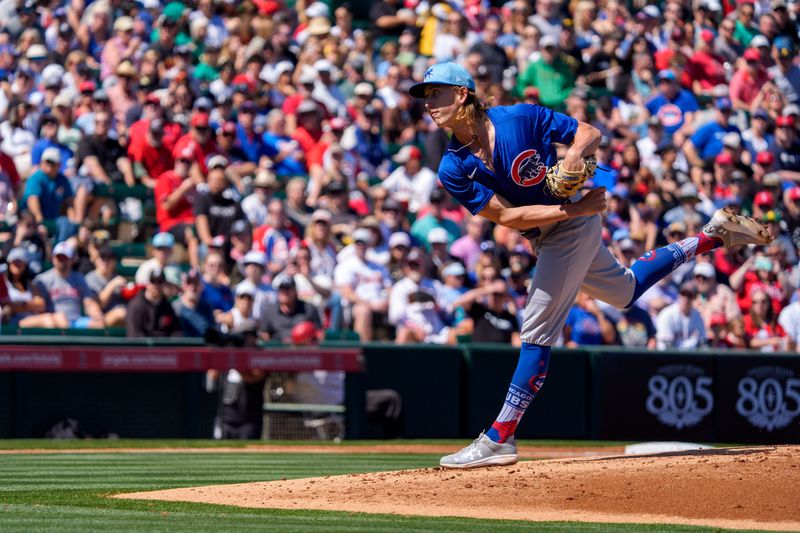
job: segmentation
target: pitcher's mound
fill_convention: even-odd
[[[538,521],[565,521],[680,524],[747,529],[800,530],[800,446],[781,446],[706,450],[652,455],[529,461],[512,466],[470,470],[447,470],[439,468],[243,484],[199,487],[120,495],[125,498],[198,502],[262,508],[306,509],[435,516],[451,516]]]

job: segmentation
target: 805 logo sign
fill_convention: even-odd
[[[754,426],[761,429],[765,429],[769,432],[788,426],[800,412],[800,379],[795,377],[791,370],[779,367],[765,366],[754,368],[748,371],[746,376],[739,381],[738,388],[739,397],[736,406],[737,412]]]
[[[657,373],[648,380],[649,395],[646,402],[646,408],[649,413],[655,416],[663,424],[680,429],[696,425],[707,415],[712,411],[714,403],[713,395],[711,391],[712,377],[704,375],[704,369],[691,365],[668,365],[658,369]]]

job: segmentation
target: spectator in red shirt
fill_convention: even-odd
[[[199,170],[200,174],[199,178],[202,180],[208,170],[206,163],[206,158],[217,151],[215,139],[211,134],[209,123],[209,117],[208,113],[202,112],[195,112],[191,119],[191,130],[180,138],[177,142],[173,154],[175,155],[183,153],[185,148],[189,148],[192,152],[192,160],[198,164],[193,166],[192,171]]]
[[[785,332],[777,320],[778,315],[772,306],[770,297],[763,289],[756,289],[751,292],[751,305],[749,313],[744,318],[744,326],[747,343],[749,348],[759,350],[763,352],[785,351],[788,347],[788,339]]]
[[[711,30],[705,29],[700,32],[700,39],[698,40],[695,53],[691,57],[687,65],[687,72],[692,82],[692,89],[695,95],[706,94],[710,95],[713,88],[718,85],[727,83],[724,62],[724,58],[716,54],[713,49],[713,45],[715,37]]]
[[[321,110],[317,103],[311,100],[307,100],[298,106],[297,111],[298,126],[295,131],[292,137],[299,143],[302,150],[305,154],[309,154],[321,139],[323,135]]]
[[[235,123],[228,121],[216,129],[216,137],[217,147],[216,154],[224,156],[229,162],[227,169],[229,176],[238,190],[243,192],[244,188],[242,179],[246,176],[251,176],[257,172],[258,168],[258,164],[247,160],[247,156],[237,143],[237,131]]]
[[[128,151],[128,155],[134,166],[134,173],[142,184],[150,188],[155,188],[157,178],[174,167],[174,160],[171,151],[163,144],[164,128],[164,121],[159,118],[155,118],[149,122],[144,141],[131,146]]]
[[[730,82],[730,97],[733,103],[734,109],[739,110],[750,111],[750,105],[759,93],[764,85],[769,81],[768,75],[761,62],[761,56],[757,49],[752,48],[748,48],[743,55],[746,64],[735,72]]]
[[[737,302],[743,313],[750,312],[753,296],[756,291],[764,291],[772,299],[772,306],[776,315],[780,313],[787,296],[787,292],[785,288],[789,286],[786,273],[782,271],[780,262],[770,252],[779,252],[768,248],[768,252],[758,251],[747,259],[730,277],[729,281],[731,288],[737,291]]]
[[[161,232],[167,232],[172,234],[176,240],[186,246],[192,266],[198,267],[198,241],[194,231],[195,218],[194,213],[194,201],[197,194],[197,186],[205,181],[194,176],[190,170],[192,166],[196,166],[191,149],[185,148],[175,162],[175,168],[162,173],[157,180],[154,193],[156,205],[156,217]]]
[[[159,98],[154,94],[150,94],[146,98],[142,108],[142,115],[140,119],[135,122],[130,126],[128,135],[129,141],[128,147],[129,151],[135,148],[136,145],[145,142],[150,121],[159,118],[163,120],[163,128],[162,144],[172,152],[179,137],[183,135],[180,125],[176,123],[170,123],[165,119]],[[152,176],[157,179],[157,174]]]

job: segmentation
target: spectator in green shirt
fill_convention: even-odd
[[[750,42],[755,36],[759,34],[758,28],[753,24],[754,12],[754,5],[752,2],[742,1],[737,9],[737,15],[733,37],[736,40],[745,48],[749,46]]]
[[[541,104],[561,112],[565,110],[564,102],[574,88],[576,75],[561,56],[557,40],[551,36],[545,35],[539,40],[541,57],[536,61],[529,64],[518,80],[517,92],[522,97],[526,88],[532,86],[538,87],[539,92],[539,100]]]
[[[431,192],[430,199],[430,211],[424,216],[416,220],[412,226],[410,232],[414,238],[425,246],[426,250],[431,251],[431,246],[428,237],[431,229],[438,228],[444,228],[449,236],[448,241],[448,245],[453,243],[456,239],[460,237],[461,231],[457,224],[451,220],[444,217],[444,212],[443,205],[446,199],[446,194],[442,188],[436,188]]]

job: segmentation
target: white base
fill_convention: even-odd
[[[647,442],[625,446],[625,455],[647,454],[658,453],[677,452],[708,449],[712,449],[712,446],[695,443],[677,442]]]

